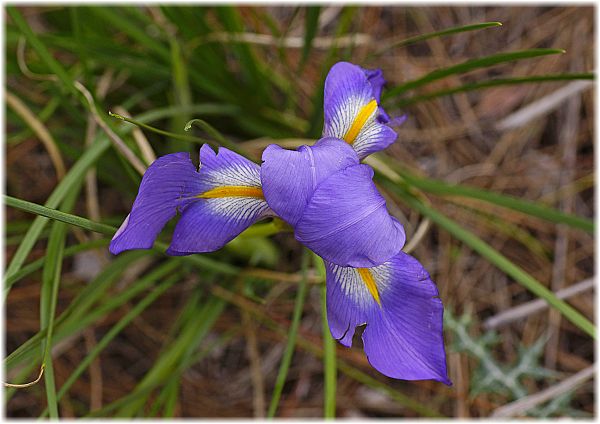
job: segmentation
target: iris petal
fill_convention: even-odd
[[[182,216],[175,229],[172,241],[167,253],[171,255],[183,255],[218,250],[255,222],[271,213],[262,193],[259,166],[239,155],[225,148],[220,148],[217,155],[208,145],[203,145],[200,152],[200,169],[197,175],[198,185],[201,189],[194,197],[195,201],[187,205],[182,212]]]
[[[343,140],[352,145],[361,160],[372,153],[384,149],[394,142],[397,137],[396,132],[386,125],[391,119],[379,105],[382,87],[385,82],[381,70],[367,70],[347,62],[339,62],[332,67],[325,81],[324,104],[325,121],[324,125],[323,136],[335,137]],[[380,107],[372,107],[373,104]]]
[[[186,205],[190,201],[185,199],[185,193],[196,191],[200,189],[198,182],[196,169],[191,161],[188,153],[175,153],[161,157],[151,164],[144,175],[130,214],[126,218],[112,240],[109,248],[111,253],[117,254],[125,250],[151,248],[157,235],[168,221],[175,216],[177,209]]]
[[[302,146],[294,151],[284,149],[276,145],[269,145],[262,154],[261,179],[265,198],[272,210],[280,217],[295,227],[301,217],[306,206],[318,184],[332,174],[337,171],[359,163],[357,155],[349,145],[333,138],[323,138],[312,146]]]
[[[196,170],[187,153],[177,153],[164,156],[158,159],[151,165],[143,176],[139,191],[131,211],[111,241],[110,250],[114,255],[126,250],[151,248],[158,234],[164,226],[178,211],[183,215],[176,226],[172,241],[167,253],[173,255],[185,255],[193,253],[214,251],[222,247],[256,221],[272,213],[264,199],[261,187],[259,166],[229,150],[222,147],[217,155],[207,144],[200,149],[200,171]]]
[[[438,297],[438,292],[428,273],[417,260],[401,252],[388,262],[376,267],[361,270],[349,267],[342,267],[326,262],[327,282],[327,302],[328,320],[332,336],[349,348],[352,344],[352,338],[357,325],[367,324],[363,334],[364,349],[371,365],[380,372],[390,377],[408,380],[432,379],[451,385],[447,374],[442,327],[443,306]],[[378,301],[364,275],[369,275],[376,286]]]
[[[367,165],[354,165],[337,172],[329,177],[318,185],[295,228],[296,238],[324,259],[341,266],[370,267],[381,264],[399,252],[405,241],[405,234],[402,225],[387,213],[385,200],[378,192],[372,180],[373,170]]]

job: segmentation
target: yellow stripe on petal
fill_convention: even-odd
[[[260,187],[240,186],[221,186],[207,191],[195,197],[208,199],[213,198],[238,197],[251,197],[264,199],[263,191]]]
[[[357,115],[354,120],[351,126],[344,136],[343,139],[349,144],[353,144],[353,143],[366,123],[376,110],[377,108],[377,104],[376,100],[372,100],[366,105],[362,107]]]
[[[373,297],[377,303],[381,306],[379,294],[376,283],[371,272],[368,268],[356,268],[362,280]]]

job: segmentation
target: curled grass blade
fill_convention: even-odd
[[[209,141],[198,137],[191,136],[184,134],[179,134],[163,130],[121,115],[109,111],[108,115],[114,118],[136,125],[142,128],[153,132],[157,134],[162,135],[178,140],[190,142],[194,143],[199,144],[209,143]],[[181,106],[181,110],[189,110],[189,106]]]
[[[298,287],[291,325],[288,331],[288,335],[286,347],[283,355],[281,361],[273,392],[267,414],[267,419],[272,419],[277,411],[282,391],[284,386],[291,361],[296,345],[296,340],[301,317],[307,292],[307,274],[309,259],[310,257],[307,250],[303,248],[302,263],[302,277]]]
[[[426,205],[403,188],[384,181],[383,186],[400,196],[408,205],[427,217],[478,253],[538,297],[543,299],[551,306],[557,310],[574,325],[595,339],[595,325],[570,305],[559,298],[551,291],[530,275],[484,241],[449,218],[432,208]]]
[[[200,128],[210,135],[215,141],[209,140],[205,141],[216,147],[220,145],[227,147],[232,150],[244,156],[247,156],[243,149],[235,143],[230,141],[222,135],[222,134],[206,121],[201,119],[196,118],[187,122],[184,128],[185,131],[189,131],[192,127],[194,125]]]
[[[398,107],[403,107],[429,100],[458,93],[472,91],[501,86],[508,86],[534,83],[555,82],[577,80],[595,80],[595,74],[591,73],[576,73],[574,74],[563,74],[536,76],[528,77],[500,78],[481,82],[465,84],[457,87],[441,90],[426,94],[397,100],[394,104]]]
[[[71,77],[67,72],[52,55],[32,30],[19,11],[14,6],[6,7],[6,11],[13,21],[42,60],[48,67],[50,71],[58,77],[62,84],[62,88],[71,94],[76,97],[80,97],[80,93],[76,90]]]
[[[469,60],[462,63],[445,68],[437,69],[416,80],[409,81],[394,88],[386,92],[383,98],[383,102],[388,101],[404,93],[409,90],[417,88],[438,80],[445,78],[451,75],[460,74],[482,68],[487,68],[496,65],[526,59],[549,55],[565,53],[563,49],[550,49],[540,48],[538,49],[532,49],[502,53],[492,55],[480,58]]]

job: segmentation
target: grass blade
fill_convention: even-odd
[[[473,31],[494,27],[502,26],[502,23],[498,22],[483,22],[485,23],[474,24],[449,28],[444,30],[434,32],[415,36],[408,38],[389,42],[378,50],[371,54],[368,58],[369,59],[379,56],[392,48],[402,47],[433,38]]]
[[[24,266],[21,270],[5,280],[4,296],[6,297],[13,284],[28,275],[36,271],[41,268],[46,260],[44,256]],[[107,239],[97,239],[92,241],[74,245],[66,248],[63,254],[63,258],[69,257],[84,251],[106,246],[110,241]]]
[[[484,201],[538,218],[560,224],[565,224],[585,231],[590,233],[594,233],[594,222],[591,220],[562,212],[537,202],[524,200],[511,196],[490,191],[462,185],[451,184],[438,180],[421,177],[415,175],[407,172],[397,165],[392,168],[410,185],[429,193],[442,196],[456,196],[467,197]],[[391,164],[390,160],[385,162]]]
[[[160,357],[155,361],[154,365],[148,372],[132,392],[132,395],[139,391],[158,387],[171,376],[174,370],[177,370],[179,364],[184,357],[198,347],[201,342],[218,318],[223,310],[225,302],[218,298],[214,297],[210,297],[205,303],[201,305],[196,301],[194,318],[189,320],[176,339]],[[131,417],[138,413],[145,403],[146,398],[142,398],[128,404],[115,413],[116,417]]]
[[[51,353],[51,349],[53,340],[54,320],[58,295],[62,263],[62,256],[66,234],[66,228],[65,224],[59,222],[55,222],[52,227],[48,245],[47,253],[42,280],[42,287],[40,299],[40,316],[41,330],[46,330],[46,336],[43,346],[43,366],[45,369],[44,381],[46,390],[46,395],[50,418],[53,419],[58,419],[58,408]]]
[[[59,340],[68,334],[59,335],[60,331],[57,329],[67,321],[76,323],[75,328],[71,327],[67,333],[72,334],[83,326],[92,322],[96,311],[90,314],[89,310],[96,300],[102,295],[109,285],[113,283],[131,264],[148,254],[142,251],[136,251],[132,252],[126,252],[118,257],[111,263],[88,285],[84,288],[62,313],[56,321],[57,330],[55,339]],[[39,346],[46,334],[45,329],[31,337],[8,355],[4,358],[6,368],[10,369],[24,361],[30,361],[34,352]]]
[[[305,65],[309,55],[312,47],[312,43],[317,33],[321,6],[309,6],[305,8],[305,22],[304,28],[305,32],[304,37],[304,42],[302,50],[302,54],[300,63],[299,68],[301,72]]]
[[[385,182],[384,186],[400,196],[408,205],[427,217],[478,253],[538,297],[543,299],[551,306],[556,309],[567,319],[576,326],[595,339],[595,327],[593,323],[564,301],[560,299],[551,291],[484,241],[449,218],[424,204],[419,200],[399,186]]]
[[[343,359],[338,358],[336,362],[337,368],[342,372],[355,380],[384,393],[388,396],[407,408],[412,410],[425,417],[445,417],[441,413],[429,406],[422,404],[417,401],[412,399],[384,383],[379,381],[354,367]],[[216,295],[231,303],[243,308],[247,310],[284,340],[289,340],[289,329],[283,326],[265,314],[263,310],[257,307],[254,303],[240,297],[220,287],[213,287],[212,292]],[[297,335],[297,345],[302,349],[314,355],[319,358],[323,358],[324,353],[322,347],[299,334]]]
[[[563,49],[549,49],[541,48],[539,49],[532,49],[502,53],[492,55],[480,58],[469,60],[462,63],[445,68],[437,69],[416,80],[409,81],[390,90],[383,96],[383,100],[387,101],[404,93],[409,90],[417,88],[452,75],[465,73],[476,69],[485,68],[499,64],[549,55],[565,53]]]
[[[69,376],[67,380],[60,389],[57,395],[57,400],[60,400],[73,384],[92,362],[108,345],[133,319],[139,315],[169,288],[180,279],[178,274],[170,277],[154,289],[143,299],[139,302],[108,331],[101,340],[97,343],[92,351],[81,361],[77,367]],[[40,417],[44,417],[48,412],[47,410],[42,412]]]
[[[274,417],[278,407],[281,395],[293,354],[295,349],[298,330],[303,309],[307,291],[307,272],[309,259],[310,257],[307,250],[303,248],[302,265],[302,278],[299,284],[293,313],[292,322],[289,329],[287,343],[281,362],[271,400],[266,417],[270,419]]]
[[[63,179],[57,186],[44,205],[49,208],[56,208],[68,192],[74,188],[77,184],[81,184],[85,174],[91,165],[96,162],[101,155],[106,152],[110,144],[109,140],[105,137],[101,137],[89,148],[71,168]],[[23,241],[19,246],[5,272],[5,278],[9,278],[14,274],[19,271],[41,232],[44,228],[47,222],[47,218],[41,217],[36,218],[27,232]]]
[[[324,419],[335,419],[336,409],[336,386],[337,378],[336,355],[336,342],[331,335],[330,329],[328,323],[326,298],[327,294],[326,284],[321,284],[320,290],[321,292],[321,304],[323,347],[324,381]],[[317,268],[323,280],[325,280],[325,271],[323,265]],[[314,255],[313,258],[322,264],[322,260]]]
[[[44,206],[38,204],[15,198],[10,196],[4,195],[4,203],[8,206],[49,218],[65,223],[73,225],[88,230],[99,233],[112,236],[116,230],[114,227],[92,221],[88,219],[77,216]]]
[[[67,225],[61,222],[54,222],[50,233],[42,278],[42,286],[40,298],[40,317],[41,331],[46,330],[46,336],[43,345],[43,361],[42,365],[45,369],[44,379],[49,416],[52,419],[59,419],[58,407],[51,352],[53,343],[56,309],[61,276],[63,257],[67,231]],[[79,189],[69,192],[64,203],[64,208],[69,211],[73,208],[79,193]]]
[[[574,74],[564,74],[548,75],[528,77],[502,78],[475,83],[471,83],[448,89],[441,90],[426,94],[398,100],[395,105],[399,107],[403,107],[423,101],[431,100],[440,97],[460,93],[501,86],[509,86],[523,84],[564,81],[577,80],[595,80],[595,73],[576,73]]]

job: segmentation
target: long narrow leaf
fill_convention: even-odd
[[[81,157],[71,168],[63,179],[54,190],[44,205],[49,208],[56,208],[63,199],[66,194],[77,184],[81,184],[82,179],[89,168],[107,150],[110,145],[108,139],[104,137],[100,137]],[[23,241],[19,246],[5,272],[5,278],[9,278],[15,273],[19,271],[40,234],[47,222],[47,218],[41,217],[36,218],[27,232]]]
[[[430,83],[447,77],[451,75],[460,74],[482,68],[487,68],[499,64],[549,55],[565,53],[563,49],[533,49],[496,54],[480,58],[469,60],[462,63],[445,68],[437,69],[416,80],[409,81],[390,90],[383,96],[383,100],[387,101],[404,93],[409,90],[417,88]]]
[[[42,278],[42,287],[40,299],[40,317],[41,331],[46,330],[46,335],[44,343],[43,364],[45,368],[45,374],[44,378],[49,415],[51,419],[58,419],[58,405],[51,352],[53,344],[53,339],[58,292],[61,278],[63,257],[67,231],[67,225],[61,222],[54,222],[50,234]],[[63,206],[65,210],[70,210],[74,207],[79,191],[79,187],[68,193]]]
[[[307,6],[305,10],[305,19],[304,32],[305,30],[304,38],[304,42],[302,50],[302,54],[300,64],[300,70],[302,70],[309,56],[312,47],[312,43],[317,33],[321,6]]]
[[[564,81],[577,80],[595,80],[595,74],[591,73],[577,73],[575,74],[565,74],[547,75],[527,77],[501,78],[475,83],[471,83],[448,89],[441,90],[426,94],[397,100],[394,105],[398,107],[403,107],[423,101],[431,100],[436,98],[463,92],[467,92],[501,86],[509,86],[523,84]]]
[[[473,31],[494,27],[502,26],[501,22],[483,22],[485,23],[474,24],[449,28],[444,30],[434,32],[415,36],[404,39],[396,40],[389,42],[385,45],[370,55],[369,59],[379,56],[392,48],[402,47],[433,38]]]
[[[320,290],[321,298],[321,314],[323,338],[323,361],[325,378],[324,379],[324,419],[331,419],[335,418],[336,408],[336,386],[337,378],[336,355],[336,342],[331,335],[327,317],[326,292],[327,294],[326,284],[321,284]],[[318,267],[321,277],[325,279],[324,267]],[[320,258],[314,258],[316,260],[323,262]]]
[[[115,231],[115,228],[111,226],[99,223],[54,209],[16,198],[10,196],[4,195],[5,205],[13,207],[32,213],[76,226],[85,229],[107,235],[113,235]]]
[[[292,322],[289,329],[289,335],[284,353],[281,362],[270,404],[268,409],[267,416],[270,420],[274,417],[278,407],[280,398],[287,375],[291,361],[296,345],[296,339],[307,291],[307,270],[310,257],[306,249],[304,249],[302,259],[302,277],[298,289],[293,313]]]
[[[108,345],[133,319],[139,315],[169,288],[180,279],[180,275],[177,274],[170,277],[153,290],[143,299],[139,302],[108,331],[104,336],[78,365],[76,369],[70,373],[69,378],[62,386],[57,394],[57,400],[60,400],[80,376],[89,366],[92,362]],[[40,417],[44,417],[48,411],[43,411]]]
[[[540,203],[524,200],[508,195],[497,193],[490,191],[462,185],[451,184],[438,180],[415,176],[416,175],[407,172],[400,167],[394,166],[393,168],[411,185],[427,192],[442,196],[454,196],[467,197],[485,201],[500,206],[555,223],[564,224],[592,233],[594,232],[594,222],[591,220],[562,212],[547,206]]]

